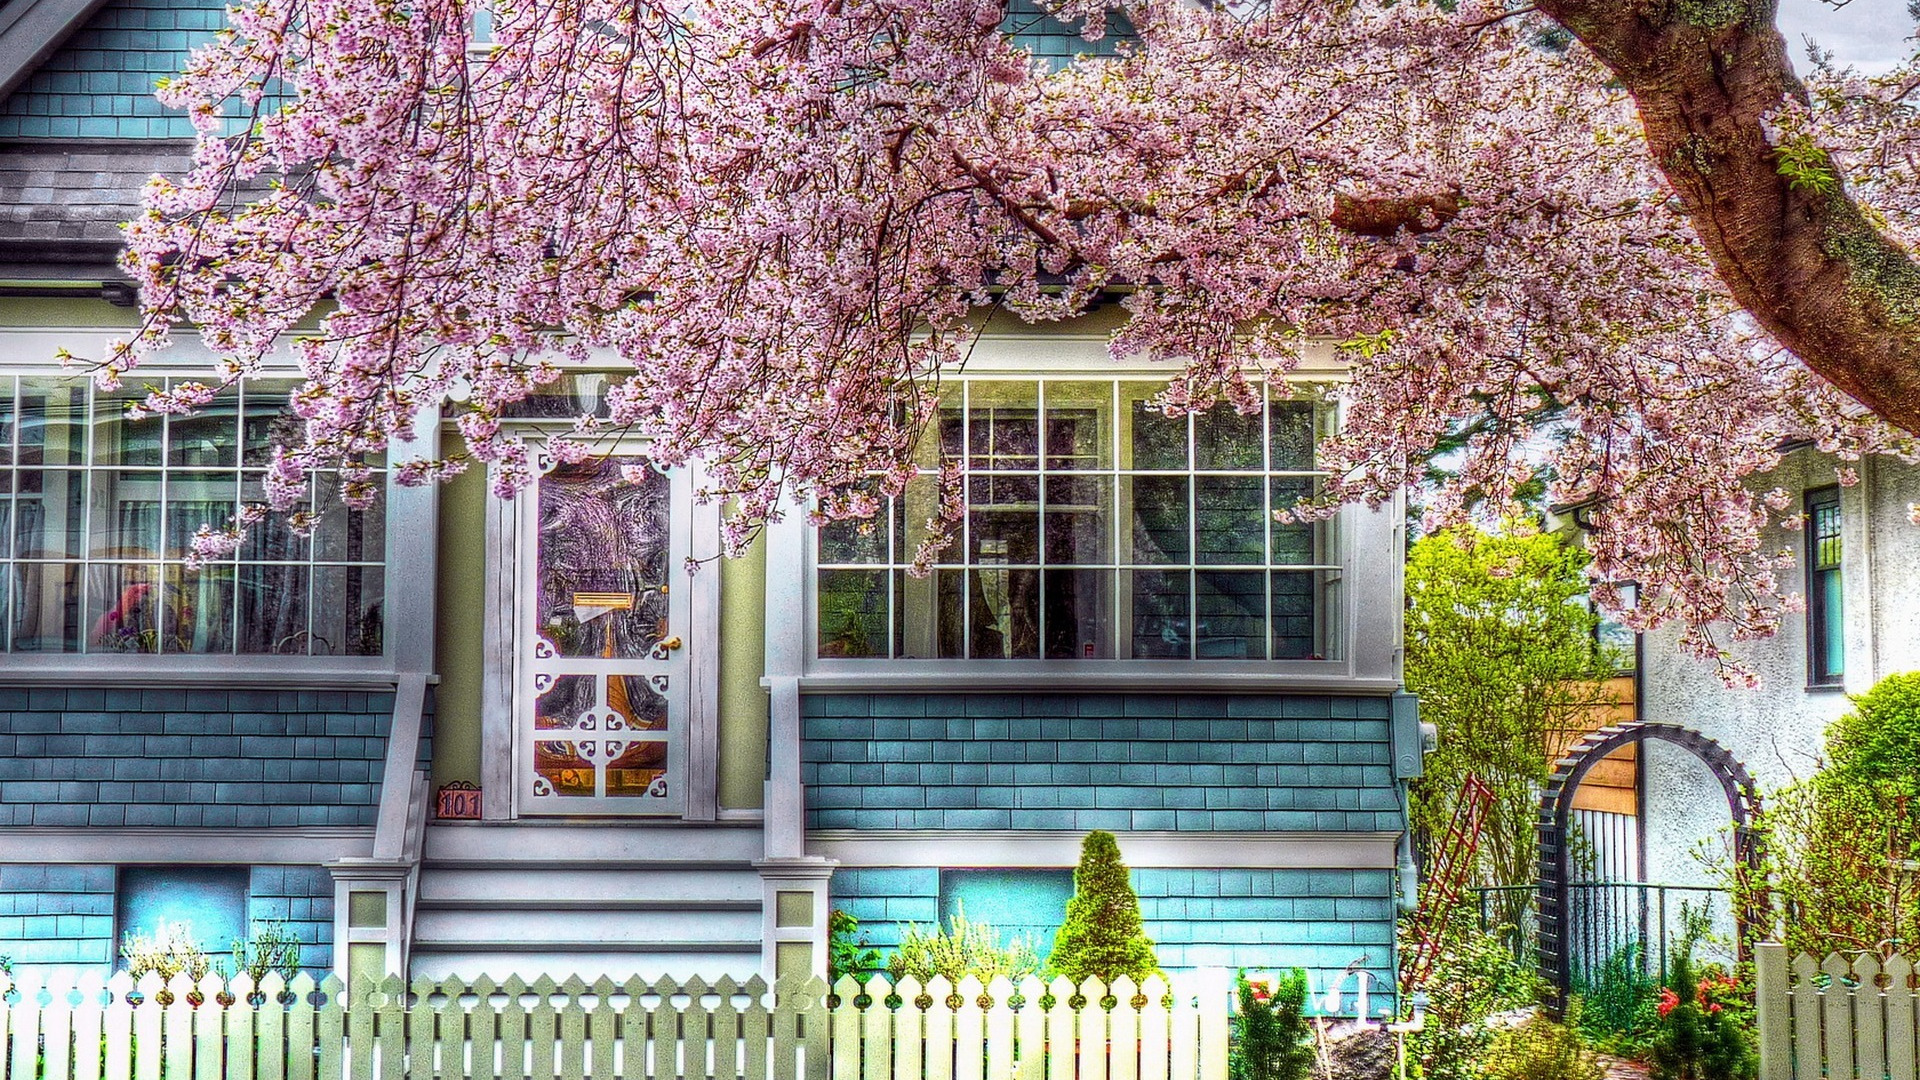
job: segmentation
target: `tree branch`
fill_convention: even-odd
[[[1679,193],[1720,275],[1737,299],[1763,326],[1821,376],[1890,422],[1920,434],[1920,267],[1909,253],[1878,231],[1840,185],[1796,185],[1780,172],[1780,149],[1768,135],[1765,118],[1784,104],[1807,102],[1806,90],[1792,71],[1785,41],[1774,25],[1775,0],[1621,2],[1617,0],[1540,0],[1537,6],[1560,22],[1617,74],[1637,102],[1651,154]]]

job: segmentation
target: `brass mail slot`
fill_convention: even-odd
[[[573,607],[594,607],[618,610],[631,610],[635,605],[635,595],[629,592],[574,592],[573,597]]]

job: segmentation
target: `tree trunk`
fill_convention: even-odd
[[[1838,184],[1825,194],[1806,183],[1796,189],[1784,175],[1761,119],[1787,100],[1807,100],[1774,22],[1775,0],[1538,0],[1538,8],[1555,18],[1613,70],[1636,99],[1651,153],[1679,193],[1720,275],[1738,301],[1780,342],[1833,384],[1899,427],[1920,434],[1920,268],[1909,254],[1878,231]]]

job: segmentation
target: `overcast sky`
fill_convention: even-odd
[[[1907,0],[1853,0],[1838,8],[1825,0],[1780,0],[1778,23],[1791,48],[1797,70],[1806,71],[1804,37],[1812,37],[1823,49],[1831,51],[1840,65],[1852,64],[1864,72],[1883,72],[1913,54],[1915,25],[1907,9]]]

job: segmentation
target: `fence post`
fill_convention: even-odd
[[[1791,1015],[1788,994],[1786,947],[1779,942],[1768,941],[1757,944],[1755,955],[1756,975],[1756,1023],[1759,1035],[1760,1080],[1793,1080],[1790,1033]]]
[[[1227,1005],[1229,981],[1224,969],[1207,969],[1201,972],[1198,982],[1200,993],[1199,1009],[1200,1019],[1200,1080],[1226,1080],[1228,1068],[1230,1028]]]
[[[1887,964],[1888,987],[1885,999],[1887,1013],[1888,1071],[1893,1080],[1914,1080],[1920,1073],[1916,1060],[1915,1027],[1915,996],[1909,980],[1913,972],[1912,962],[1905,956],[1897,954]]]

